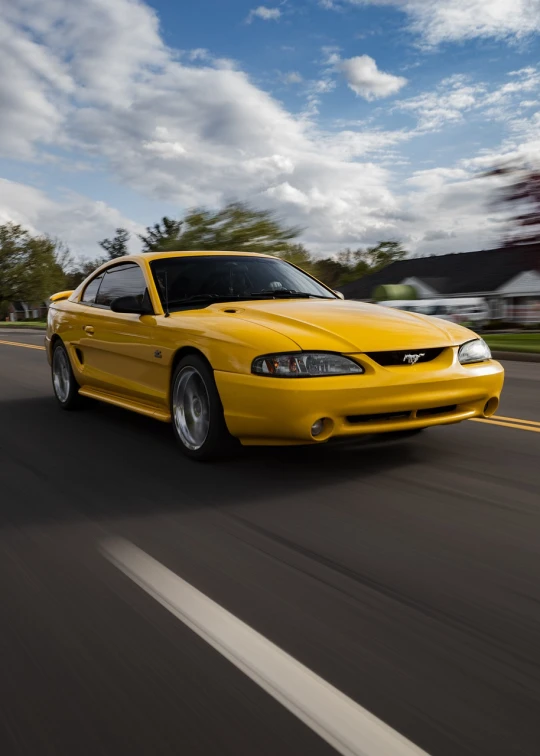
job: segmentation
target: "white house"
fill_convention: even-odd
[[[347,298],[372,302],[374,290],[380,285],[401,284],[412,286],[420,299],[429,299],[459,297],[484,297],[488,301],[491,319],[523,323],[540,323],[540,243],[474,252],[437,255],[425,258],[411,258],[395,262],[384,269],[339,288]]]

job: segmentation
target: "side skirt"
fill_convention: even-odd
[[[97,388],[84,387],[79,390],[79,394],[86,397],[104,402],[151,417],[160,421],[170,423],[171,421],[171,416],[170,412],[155,407],[135,400],[126,398]]]

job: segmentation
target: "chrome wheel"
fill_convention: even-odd
[[[56,395],[61,403],[65,403],[69,396],[71,385],[71,379],[70,368],[66,351],[62,347],[57,347],[54,352],[53,357],[52,371],[53,375],[53,384]]]
[[[202,447],[208,436],[210,425],[210,402],[208,392],[204,381],[200,373],[193,366],[186,366],[178,374],[174,383],[172,401],[173,419],[181,441],[190,451],[197,451]]]

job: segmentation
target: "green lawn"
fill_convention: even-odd
[[[0,321],[0,328],[5,328],[3,327],[12,328],[36,328],[41,329],[46,328],[47,321],[45,320],[41,321],[34,321],[30,322],[26,321],[15,322],[5,321]]]
[[[517,334],[500,334],[486,335],[483,337],[493,351],[515,351],[540,353],[540,333],[519,333]]]

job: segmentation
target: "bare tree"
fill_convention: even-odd
[[[509,218],[509,225],[502,242],[502,246],[510,246],[540,242],[540,169],[515,165],[508,165],[493,169],[482,175],[486,176],[507,178],[507,182],[502,188],[498,189],[493,203],[496,207],[508,210],[511,214]]]

